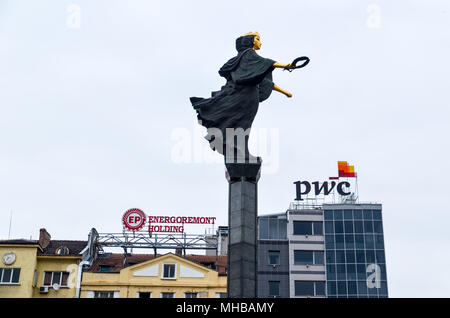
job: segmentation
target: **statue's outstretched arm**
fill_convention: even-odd
[[[276,61],[273,65],[273,67],[278,68],[285,68],[291,65],[289,64],[281,64],[277,62]]]
[[[279,87],[275,84],[274,85],[273,90],[280,92],[287,96],[288,98],[292,97],[292,94],[287,91],[284,90]],[[291,65],[289,64],[281,64],[277,62],[276,61],[273,65],[273,67],[278,68],[285,68]]]
[[[273,90],[274,90],[282,93],[288,97],[288,98],[292,97],[292,94],[282,89],[275,84],[274,83]]]

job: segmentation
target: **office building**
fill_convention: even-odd
[[[361,204],[354,203],[326,204],[306,207],[302,205],[292,204],[286,213],[258,216],[258,297],[281,297],[285,298],[312,297],[322,298],[353,297],[363,298],[370,297],[383,298],[388,296],[385,254],[381,204]]]

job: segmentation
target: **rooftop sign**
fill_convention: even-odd
[[[122,218],[125,228],[131,231],[138,231],[142,229],[147,221],[148,223],[148,232],[159,232],[180,233],[184,233],[184,224],[215,224],[216,217],[182,216],[146,216],[142,210],[136,209],[129,209],[124,214]]]
[[[347,196],[351,194],[351,192],[349,189],[351,185],[349,181],[340,181],[342,182],[334,181],[325,181],[321,183],[318,181],[313,182],[305,181],[296,181],[294,183],[296,187],[296,196],[295,200],[300,201],[304,200],[303,196],[310,194],[312,190],[315,196],[322,195],[326,196],[336,190],[339,195],[343,196]],[[346,161],[338,161],[338,177],[329,177],[329,180],[338,180],[341,178],[357,178],[357,175],[355,171],[354,166],[349,166]]]

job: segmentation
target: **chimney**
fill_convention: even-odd
[[[175,255],[180,256],[182,256],[182,249],[181,248],[177,248],[175,251]]]
[[[51,235],[49,234],[45,228],[41,228],[43,229],[40,229],[39,242],[39,244],[43,250],[44,249],[49,245],[51,239]]]

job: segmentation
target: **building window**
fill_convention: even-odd
[[[325,282],[303,281],[295,281],[295,296],[325,296]]]
[[[324,220],[327,221],[333,220],[333,211],[331,210],[325,210],[324,213]]]
[[[203,263],[202,261],[202,265],[208,268],[215,270],[216,268],[215,263],[213,262],[207,262]]]
[[[18,284],[19,282],[20,272],[21,268],[0,268],[0,284]]]
[[[323,235],[323,222],[312,222],[313,228],[313,234],[316,235]]]
[[[293,234],[296,235],[323,235],[323,222],[307,221],[294,221],[293,224]]]
[[[375,221],[373,222],[374,228],[374,232],[378,234],[382,234],[383,233],[382,222],[380,221]]]
[[[299,281],[295,281],[295,295],[298,296],[313,296],[315,295],[314,290],[314,282],[307,282]]]
[[[268,252],[269,258],[269,265],[276,266],[276,265],[280,265],[280,251],[270,251]]]
[[[315,282],[315,292],[316,296],[325,296],[325,282]]]
[[[286,218],[272,217],[259,217],[259,239],[283,240],[287,239],[287,234],[286,230],[287,226],[287,222]]]
[[[55,284],[57,284],[62,287],[67,287],[68,285],[69,272],[44,272],[44,279],[43,286],[51,286]]]
[[[99,265],[99,268],[100,272],[111,272],[113,270],[114,266],[110,265]]]
[[[115,292],[113,291],[95,291],[94,294],[94,298],[115,298]]]
[[[59,247],[56,250],[56,254],[59,255],[69,255],[69,249],[67,247],[63,246]]]
[[[353,219],[353,211],[351,210],[344,210],[344,218],[345,220],[349,220]]]
[[[185,298],[198,298],[197,293],[185,293]]]
[[[175,279],[176,277],[176,264],[163,264],[163,274],[162,278],[171,279]]]
[[[324,265],[324,251],[314,251],[314,264],[319,265]]]
[[[149,292],[138,292],[138,298],[151,298],[151,294],[153,293]]]
[[[293,222],[294,228],[294,235],[312,235],[312,222],[299,221],[295,221]]]
[[[227,298],[227,293],[216,293],[216,298]]]
[[[170,293],[165,292],[161,293],[161,298],[174,298],[174,293]]]
[[[295,250],[294,253],[294,264],[297,265],[324,265],[324,252],[322,251],[309,251]]]
[[[303,264],[313,264],[313,251],[294,251],[294,264],[298,265]]]
[[[269,296],[272,297],[279,297],[280,295],[280,281],[269,281]]]

